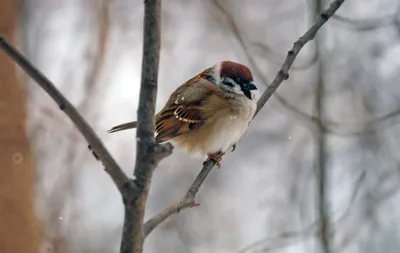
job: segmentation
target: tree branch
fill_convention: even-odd
[[[249,68],[262,80],[260,80],[264,85],[268,86],[269,82],[256,62],[254,58],[251,54],[239,30],[233,17],[223,7],[217,0],[214,0],[214,4],[216,8],[220,10],[221,14],[225,15],[233,35],[234,35],[243,51],[249,63]],[[307,125],[313,124],[314,126],[315,122],[313,120],[312,116],[308,115],[289,103],[277,92],[275,92],[274,95],[276,97],[277,101],[281,103],[281,105],[291,113],[296,116],[297,116],[302,120],[304,120]],[[305,65],[297,68],[300,69],[307,68],[316,62],[316,53],[311,61]],[[293,66],[290,68],[292,69],[295,67]]]
[[[326,166],[326,136],[323,131],[322,122],[324,111],[324,95],[325,86],[323,74],[325,67],[321,59],[321,42],[318,37],[315,39],[316,47],[316,52],[318,60],[318,81],[316,89],[315,112],[315,122],[317,126],[315,132],[316,157],[315,172],[316,179],[317,211],[319,218],[319,224],[320,234],[319,238],[321,249],[323,253],[331,253],[331,248],[330,236],[331,228],[331,223],[329,215],[329,202],[328,189],[329,175]],[[323,0],[315,0],[315,13],[319,13],[322,9]]]
[[[57,104],[62,111],[68,116],[78,129],[89,144],[95,155],[105,167],[105,171],[108,173],[119,190],[122,194],[124,184],[128,182],[128,178],[121,168],[110,154],[100,139],[91,127],[80,114],[74,106],[67,100],[47,77],[37,69],[34,66],[31,62],[27,59],[15,48],[2,37],[0,37],[0,48],[4,50],[28,75],[38,83]]]
[[[124,201],[125,211],[124,227],[121,245],[121,252],[127,253],[133,252],[137,253],[142,252],[144,238],[157,226],[171,215],[185,208],[196,206],[194,199],[199,189],[214,166],[215,161],[208,161],[203,164],[203,168],[190,187],[182,201],[173,204],[149,220],[143,226],[143,218],[152,174],[159,161],[170,154],[172,150],[172,144],[159,145],[154,141],[154,120],[158,73],[160,42],[160,0],[145,0],[145,7],[144,34],[143,47],[142,77],[138,115],[137,150],[134,176],[135,180],[131,182],[110,154],[94,131],[73,106],[43,74],[38,70],[16,49],[9,44],[4,38],[0,36],[0,47],[31,77],[48,93],[75,125],[87,141],[96,156],[102,163],[121,193]],[[327,20],[331,17],[345,0],[335,0],[326,11],[319,15],[315,23],[299,40],[295,42],[279,72],[272,83],[263,94],[259,100],[256,115],[258,113],[281,83],[289,77],[288,72],[298,54],[304,45],[315,37],[317,32]]]
[[[123,195],[125,210],[124,226],[120,253],[139,253],[143,252],[143,245],[144,237],[143,222],[148,194],[151,182],[151,178],[154,170],[160,160],[171,154],[173,148],[171,144],[159,144],[154,140],[155,122],[155,109],[157,93],[158,69],[160,53],[161,23],[161,0],[145,0],[144,5],[145,12],[144,19],[143,52],[141,82],[140,94],[137,119],[137,138],[136,160],[134,174],[134,181],[126,185]]]
[[[315,23],[303,34],[294,44],[291,50],[289,50],[286,59],[278,73],[275,78],[265,91],[260,98],[257,103],[257,109],[256,113],[254,117],[256,116],[275,91],[283,81],[289,78],[288,72],[297,56],[306,43],[314,39],[318,31],[333,15],[343,3],[346,0],[334,0],[330,5],[328,9],[323,12],[317,17]]]
[[[0,47],[30,76],[50,95],[60,108],[72,121],[87,141],[96,158],[100,160],[116,185],[121,193],[125,208],[125,213],[124,226],[121,245],[121,252],[128,253],[132,252],[137,253],[142,252],[143,242],[143,218],[152,174],[156,166],[160,160],[172,153],[173,148],[171,144],[160,145],[155,142],[154,137],[154,121],[157,85],[160,43],[160,0],[146,0],[145,5],[144,36],[143,47],[142,77],[138,116],[137,147],[137,156],[133,181],[128,178],[104,146],[100,139],[74,106],[67,100],[47,77],[38,70],[16,49],[12,46],[2,37],[0,37]]]
[[[288,72],[297,56],[306,43],[313,40],[318,31],[326,22],[335,13],[345,0],[334,0],[328,8],[317,17],[315,22],[294,44],[292,48],[288,53],[286,58],[281,68],[273,81],[262,95],[258,101],[255,117],[283,81],[289,78]],[[153,231],[153,229],[164,221],[170,216],[186,208],[196,206],[194,199],[195,196],[205,179],[214,166],[215,164],[212,160],[204,163],[201,171],[192,184],[182,201],[174,203],[169,206],[146,222],[144,226],[144,232],[146,236]]]
[[[152,232],[154,228],[160,224],[173,214],[177,213],[184,209],[192,207],[197,206],[194,199],[200,187],[208,175],[211,171],[215,164],[216,163],[212,160],[204,162],[202,170],[200,172],[188,190],[182,201],[177,202],[172,204],[156,215],[147,221],[144,226],[144,232],[146,236]]]

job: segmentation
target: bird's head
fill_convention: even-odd
[[[213,83],[217,86],[225,91],[243,95],[252,100],[256,97],[252,91],[257,89],[256,85],[253,82],[253,77],[251,72],[247,66],[235,62],[229,61],[221,61],[209,69],[208,73],[206,77],[209,81]]]

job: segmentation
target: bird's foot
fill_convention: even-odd
[[[201,205],[200,204],[200,203],[193,202],[190,206],[190,208],[196,207]]]
[[[217,152],[219,153],[209,154],[208,155],[207,161],[212,160],[216,163],[217,167],[220,168],[221,164],[222,156],[225,154],[221,152]]]
[[[189,208],[193,208],[201,205],[199,204],[201,203],[197,203],[193,200],[188,207]],[[177,213],[181,213],[180,212],[182,208],[180,207],[178,207],[177,212]]]
[[[231,152],[233,152],[236,148],[236,143],[232,145],[232,149]]]

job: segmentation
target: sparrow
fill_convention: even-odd
[[[190,157],[212,160],[220,167],[223,155],[230,149],[234,150],[238,141],[246,130],[256,111],[256,100],[253,91],[257,90],[251,71],[244,65],[230,61],[222,61],[206,69],[177,88],[170,96],[162,110],[155,115],[156,124],[155,129],[155,140],[159,143],[171,141],[188,153]],[[110,133],[135,128],[138,122],[134,121],[115,126],[107,131]]]

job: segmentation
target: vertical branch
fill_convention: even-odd
[[[320,241],[323,253],[330,253],[329,228],[329,213],[328,199],[329,199],[327,190],[328,184],[328,175],[326,169],[325,157],[326,153],[326,138],[324,130],[323,132],[322,122],[324,111],[324,82],[323,72],[324,70],[320,55],[322,44],[317,35],[315,41],[317,58],[318,80],[316,90],[315,113],[314,119],[316,123],[316,153],[316,177],[317,183],[316,185],[318,214],[320,223]],[[320,13],[322,9],[322,4],[323,0],[315,0],[314,13]]]
[[[330,253],[329,232],[329,221],[328,214],[329,210],[328,201],[328,194],[327,190],[328,186],[328,175],[326,169],[325,157],[326,153],[326,138],[325,133],[322,126],[323,108],[323,95],[324,83],[323,78],[321,72],[322,70],[321,65],[319,62],[320,67],[319,68],[318,81],[316,91],[316,104],[315,121],[317,126],[316,129],[316,158],[317,159],[316,164],[317,196],[318,215],[320,222],[320,228],[321,244],[324,253]]]
[[[157,92],[158,71],[160,48],[160,31],[161,23],[160,12],[161,5],[160,0],[146,0],[145,5],[144,30],[142,67],[141,80],[141,86],[138,110],[137,142],[137,146],[135,170],[136,182],[139,187],[143,188],[151,172],[151,167],[155,166],[153,159],[149,157],[149,153],[155,153],[151,149],[156,146],[154,137],[155,125],[155,108]]]
[[[98,158],[104,165],[106,170],[122,194],[125,210],[124,225],[120,252],[127,253],[141,253],[143,249],[143,243],[145,232],[149,233],[159,224],[171,215],[184,208],[190,207],[194,202],[194,198],[199,188],[215,164],[213,161],[205,162],[202,170],[188,191],[183,202],[171,206],[147,222],[145,230],[143,220],[148,193],[150,186],[152,174],[159,161],[172,153],[172,144],[161,145],[155,142],[154,135],[154,119],[156,99],[160,42],[160,0],[145,0],[144,36],[143,47],[142,78],[138,114],[137,143],[137,149],[134,180],[129,180],[105,147],[99,138],[90,126],[79,113],[77,109],[60,93],[51,81],[38,70],[16,49],[0,35],[0,48],[32,77],[53,99],[64,113],[68,116],[85,138]],[[258,113],[281,83],[290,77],[288,73],[295,59],[304,45],[313,39],[318,31],[335,12],[345,0],[333,0],[329,8],[318,16],[314,24],[294,44],[292,48],[288,53],[284,63],[271,84],[258,101],[257,112]],[[325,196],[324,189],[321,196]],[[323,174],[320,178],[326,178]],[[322,211],[326,213],[327,208]]]
[[[172,153],[172,144],[163,145],[156,143],[154,138],[155,122],[155,109],[157,92],[158,70],[160,50],[161,4],[161,0],[146,0],[144,3],[145,7],[144,24],[142,69],[141,80],[140,94],[138,110],[136,164],[135,162],[134,181],[126,185],[123,196],[125,207],[125,214],[124,227],[120,253],[141,253],[143,250],[144,233],[143,222],[148,194],[151,182],[152,173],[160,160]]]

